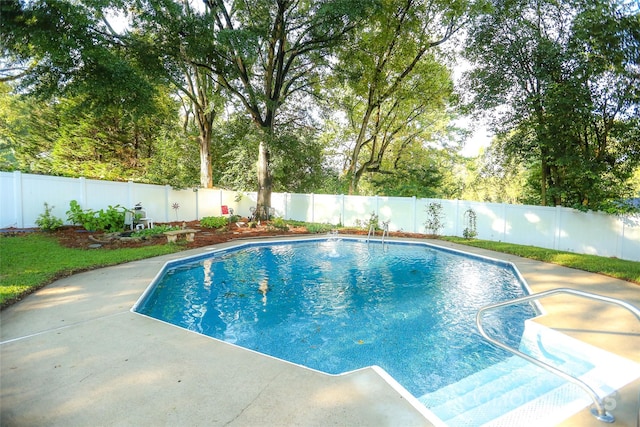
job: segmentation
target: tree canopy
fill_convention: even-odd
[[[607,209],[618,198],[631,195],[626,183],[640,163],[640,84],[640,18],[637,11],[628,10],[624,3],[613,0],[598,0],[586,2],[579,0],[552,1],[548,0],[492,0],[487,14],[482,15],[471,29],[467,54],[477,67],[471,72],[469,88],[475,95],[473,101],[480,108],[504,107],[503,114],[495,129],[503,136],[502,148],[505,153],[525,164],[536,164],[537,168],[529,170],[529,184],[535,189],[541,204],[572,206],[581,209]]]
[[[0,89],[0,169],[49,174],[166,183],[179,187],[220,185],[240,191],[258,190],[258,208],[270,206],[271,191],[338,192],[427,197],[451,197],[570,206],[582,209],[619,210],[622,199],[640,195],[637,178],[640,164],[640,11],[624,0],[435,0],[180,0],[9,0],[0,4]],[[497,137],[484,155],[472,161],[456,154],[464,139],[451,122],[460,113],[459,98],[470,100],[465,108],[493,117]],[[456,87],[451,67],[461,49],[472,66],[463,86]]]

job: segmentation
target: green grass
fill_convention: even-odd
[[[5,306],[25,295],[59,278],[83,271],[171,253],[181,250],[181,246],[171,245],[161,245],[138,248],[129,248],[102,250],[89,250],[73,249],[60,246],[55,238],[41,233],[33,233],[25,236],[10,236],[0,237],[0,308]]]
[[[515,255],[527,258],[555,264],[586,271],[601,274],[620,279],[640,284],[640,262],[629,261],[621,259],[579,254],[536,247],[481,240],[471,240],[455,237],[444,237],[441,239],[456,243]]]

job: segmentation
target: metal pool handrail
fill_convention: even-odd
[[[391,221],[387,221],[383,222],[381,242],[384,244],[385,236],[389,236],[389,222]],[[367,237],[367,243],[369,243],[371,236],[375,236],[376,229],[376,225],[374,224],[370,224]]]
[[[486,306],[480,309],[476,316],[476,324],[479,331],[484,338],[493,344],[538,366],[564,379],[577,385],[587,392],[594,402],[595,408],[591,408],[591,413],[599,420],[608,423],[613,423],[615,420],[614,416],[607,412],[601,399],[591,387],[581,380],[560,370],[553,366],[526,354],[491,337],[487,334],[482,326],[482,315],[487,311],[528,301],[537,300],[552,295],[561,293],[570,294],[588,299],[600,301],[620,306],[630,311],[640,322],[640,310],[631,304],[621,300],[587,292],[566,288],[558,288]]]

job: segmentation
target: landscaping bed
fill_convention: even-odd
[[[167,244],[167,237],[163,234],[140,237],[131,237],[128,232],[118,233],[90,232],[81,227],[65,226],[51,233],[64,247],[84,249],[109,249],[141,247],[155,245]],[[180,241],[179,244],[188,249],[216,244],[235,239],[268,236],[276,236],[294,234],[307,234],[306,227],[290,227],[288,231],[273,228],[266,224],[260,225],[253,228],[246,226],[239,226],[233,222],[225,227],[219,229],[203,228],[198,220],[189,222],[177,222],[161,224],[183,228],[193,229],[197,231],[193,242]]]

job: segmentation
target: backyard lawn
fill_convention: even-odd
[[[126,247],[110,249],[82,249],[63,246],[54,235],[38,232],[0,237],[0,306],[4,308],[37,289],[58,279],[78,272],[176,252],[186,249],[186,245],[161,243],[139,247]],[[577,254],[534,247],[479,240],[470,240],[452,237],[443,237],[448,241],[487,249],[601,274],[640,284],[640,262],[628,261],[619,259]],[[228,241],[236,236],[229,234]]]

